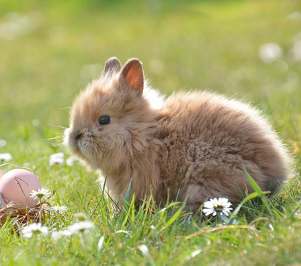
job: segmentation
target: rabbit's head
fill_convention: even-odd
[[[106,62],[104,71],[99,79],[92,82],[76,99],[71,110],[70,128],[65,131],[65,141],[71,149],[74,154],[93,168],[102,168],[103,164],[108,161],[113,164],[124,160],[134,152],[135,148],[141,149],[146,140],[142,135],[146,125],[154,121],[155,115],[154,109],[150,106],[149,102],[143,95],[144,85],[144,81],[142,65],[138,59],[131,59],[122,67],[117,58],[111,58]]]

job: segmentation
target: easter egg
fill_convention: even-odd
[[[29,171],[22,169],[14,169],[4,174],[0,180],[0,192],[4,201],[8,202],[12,201],[23,205],[27,205],[31,207],[36,205],[39,201],[30,197],[29,197],[32,190],[36,190],[41,189],[41,185],[38,179],[34,174]]]
[[[5,173],[4,172],[0,170],[0,180]]]

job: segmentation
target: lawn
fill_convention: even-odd
[[[53,205],[65,205],[69,209],[61,214],[47,216],[44,222],[50,231],[62,230],[75,222],[74,213],[84,213],[95,226],[88,233],[55,239],[51,235],[27,238],[13,231],[12,221],[8,221],[0,230],[0,265],[278,265],[301,264],[301,213],[300,208],[301,130],[301,2],[297,0],[228,0],[187,1],[157,0],[75,1],[2,0],[0,11],[0,153],[10,153],[13,157],[10,161],[0,163],[0,169],[5,172],[15,168],[30,168],[39,178],[44,188],[57,191],[48,201]],[[66,159],[72,155],[61,143],[64,129],[69,124],[69,109],[75,96],[93,79],[101,74],[105,61],[112,56],[117,56],[123,64],[128,58],[137,57],[143,62],[144,70],[153,87],[168,95],[177,90],[210,90],[249,102],[263,111],[286,144],[291,155],[293,173],[290,181],[280,194],[273,198],[251,201],[244,204],[236,217],[238,225],[223,226],[218,219],[205,218],[197,214],[192,216],[181,211],[181,205],[173,203],[160,210],[149,199],[137,212],[129,200],[124,210],[117,210],[97,183],[97,174],[76,161],[73,165],[49,165],[49,158],[53,153],[63,152]],[[263,44],[277,44],[265,51]],[[276,47],[276,53],[267,58],[272,47]]]

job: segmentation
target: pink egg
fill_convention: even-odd
[[[0,192],[2,196],[3,200],[8,202],[13,201],[21,204],[26,206],[26,200],[28,206],[35,206],[39,201],[34,199],[29,196],[32,190],[37,190],[41,188],[41,185],[38,179],[34,174],[29,171],[22,169],[14,169],[4,174],[0,180]]]
[[[5,173],[4,172],[0,170],[0,180]]]

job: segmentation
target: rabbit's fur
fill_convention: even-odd
[[[149,88],[144,80],[142,66],[139,60],[131,59],[122,67],[117,58],[111,58],[106,62],[105,69],[101,77],[93,82],[77,97],[72,108],[70,128],[65,131],[65,139],[74,154],[92,168],[100,170],[106,178],[106,184],[111,196],[118,202],[124,197],[132,178],[131,192],[139,201],[152,194],[158,204],[164,204],[167,199],[185,201],[191,210],[197,210],[206,199],[213,197],[227,197],[231,203],[238,203],[246,193],[252,191],[245,174],[244,167],[263,190],[277,191],[282,182],[288,177],[288,157],[285,148],[269,124],[258,111],[247,104],[208,92],[179,92],[172,95],[164,102],[160,96]],[[110,116],[110,123],[106,125],[99,125],[99,116]],[[163,102],[160,107],[154,105]]]

